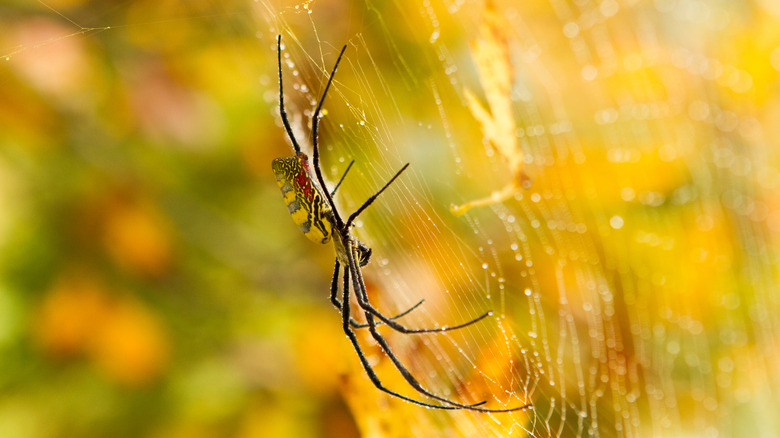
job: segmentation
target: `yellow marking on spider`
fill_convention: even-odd
[[[328,235],[324,235],[320,229],[316,227],[312,227],[308,232],[304,233],[306,237],[315,242],[320,243],[327,243],[330,239],[330,226],[326,225],[325,227],[327,230]],[[323,224],[326,224],[324,221]]]
[[[299,208],[299,209],[291,213],[292,218],[295,224],[299,226],[308,222],[310,218],[309,214],[304,208]]]
[[[290,190],[288,191],[283,193],[284,199],[284,201],[286,205],[290,205],[292,202],[296,200],[296,194],[294,190]]]

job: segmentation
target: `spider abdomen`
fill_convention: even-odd
[[[325,198],[318,186],[314,184],[309,168],[307,155],[300,153],[295,156],[278,158],[274,159],[272,163],[272,168],[282,193],[289,212],[293,220],[310,240],[319,243],[326,243],[330,240],[332,232],[332,212],[330,206],[325,202]]]

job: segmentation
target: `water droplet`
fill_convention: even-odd
[[[598,73],[598,71],[596,67],[592,65],[588,65],[584,67],[583,68],[581,72],[582,77],[587,81],[591,81],[595,79]]]
[[[578,25],[574,22],[570,22],[565,25],[564,24],[563,31],[564,35],[568,38],[572,38],[576,37],[579,33],[580,29]]]

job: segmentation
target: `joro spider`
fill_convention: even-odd
[[[308,238],[317,243],[326,243],[333,239],[336,257],[330,292],[330,301],[341,312],[343,329],[350,340],[366,373],[374,385],[383,392],[415,404],[431,408],[452,410],[463,409],[484,412],[507,412],[527,409],[530,405],[506,409],[490,409],[481,407],[486,401],[473,404],[462,404],[437,395],[424,388],[392,351],[387,341],[377,330],[377,325],[384,324],[403,334],[436,333],[462,328],[478,322],[488,316],[488,312],[470,321],[458,325],[425,329],[411,329],[394,321],[421,305],[423,300],[394,317],[387,317],[369,302],[361,270],[370,260],[372,250],[350,233],[356,218],[409,167],[409,163],[405,164],[392,178],[344,221],[333,200],[336,191],[354,162],[350,163],[333,190],[328,193],[319,163],[318,132],[319,118],[322,106],[336,71],[347,46],[342,48],[312,118],[312,135],[314,180],[307,155],[302,152],[295,138],[288,120],[284,104],[281,62],[281,34],[277,38],[277,54],[279,81],[279,104],[282,121],[295,151],[295,156],[273,159],[272,168],[290,213],[294,221]],[[408,397],[385,387],[370,365],[353,330],[366,327],[409,385],[418,392],[445,405],[434,404]],[[350,316],[350,284],[355,293],[357,303],[365,315],[366,323],[362,325]],[[343,264],[344,270],[341,301],[337,298],[340,269]]]

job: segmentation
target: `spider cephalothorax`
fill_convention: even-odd
[[[413,376],[393,352],[385,339],[377,330],[377,325],[384,324],[403,334],[442,332],[461,328],[472,324],[488,316],[488,312],[468,322],[453,326],[427,329],[411,329],[394,321],[422,305],[422,300],[399,315],[388,317],[375,308],[369,301],[362,275],[361,267],[367,265],[373,251],[350,232],[355,220],[408,167],[408,162],[382,187],[344,221],[332,200],[336,191],[354,162],[350,163],[341,178],[332,191],[328,192],[319,164],[318,131],[319,117],[324,100],[346,47],[341,50],[312,118],[312,162],[310,167],[307,155],[302,152],[294,136],[284,108],[281,61],[281,35],[277,40],[277,55],[279,74],[279,94],[281,118],[295,152],[294,156],[274,159],[272,167],[293,220],[308,238],[315,242],[326,243],[333,240],[336,258],[331,287],[330,301],[341,311],[343,329],[353,345],[368,376],[377,388],[391,395],[416,404],[436,409],[465,409],[484,412],[507,412],[529,408],[530,404],[508,409],[491,409],[479,407],[483,402],[472,404],[462,404],[437,395],[424,388]],[[367,327],[373,337],[409,385],[418,392],[445,405],[428,403],[400,394],[385,387],[371,367],[353,330]],[[357,303],[365,317],[366,323],[360,324],[350,316],[350,286],[354,292]],[[341,265],[344,270],[341,302],[337,297]]]
[[[356,253],[358,263],[359,261],[359,266],[362,267],[368,264],[372,253],[372,249],[368,247],[362,242],[358,240],[357,243]]]

